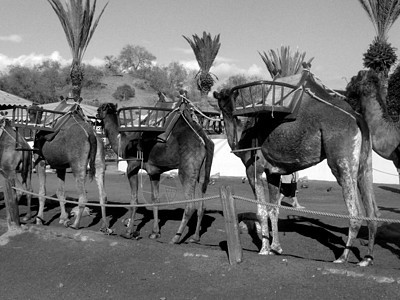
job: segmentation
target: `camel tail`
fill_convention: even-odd
[[[214,152],[214,143],[207,137],[205,138],[204,138],[206,150],[206,154],[204,166],[204,180],[202,186],[202,193],[205,194],[209,183],[210,181],[210,175]]]
[[[358,176],[358,186],[362,201],[365,207],[368,207],[372,210],[370,214],[374,217],[379,217],[380,213],[378,207],[376,203],[375,196],[373,188],[373,179],[372,156],[372,145],[370,133],[367,125],[364,120],[358,118],[357,122],[361,131],[363,136],[360,156],[360,160]]]
[[[90,151],[89,156],[89,179],[92,180],[93,180],[94,177],[96,172],[96,168],[95,163],[96,159],[97,147],[97,140],[96,136],[92,130],[89,134]]]
[[[30,182],[31,178],[32,170],[32,152],[30,151],[22,151],[22,163],[21,170],[22,184],[26,184]]]

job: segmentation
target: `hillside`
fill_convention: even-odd
[[[85,102],[92,104],[91,102],[97,99],[100,104],[108,102],[116,103],[121,106],[153,106],[157,102],[158,98],[157,92],[153,89],[147,85],[145,81],[141,79],[135,78],[127,74],[119,76],[107,76],[103,77],[101,81],[102,85],[99,89],[82,89],[82,96]],[[112,95],[118,87],[125,84],[127,84],[135,89],[135,97],[132,98],[126,101],[119,101],[115,99]]]
[[[154,106],[158,100],[158,96],[157,92],[147,84],[145,80],[133,77],[127,74],[119,76],[106,76],[101,79],[101,87],[94,89],[82,89],[83,104],[84,103],[92,105],[97,105],[94,101],[98,99],[98,105],[108,102],[117,103],[119,107],[138,106]],[[128,84],[135,89],[135,96],[126,101],[120,101],[115,99],[112,95],[119,85],[120,86],[124,84]],[[195,104],[201,111],[206,112],[218,113],[216,100],[209,96],[206,101],[195,102]]]

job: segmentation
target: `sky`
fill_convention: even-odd
[[[198,70],[198,66],[190,46],[182,36],[202,35],[203,31],[209,32],[213,36],[220,34],[221,47],[211,72],[219,78],[220,82],[232,75],[256,75],[269,81],[270,76],[258,52],[278,49],[283,45],[306,53],[306,61],[314,56],[311,71],[329,87],[336,89],[344,88],[348,80],[363,68],[362,58],[376,34],[373,25],[357,0],[182,0],[97,0],[96,16],[108,1],[108,5],[84,56],[84,62],[96,65],[101,65],[106,54],[117,56],[123,47],[128,44],[143,46],[157,58],[157,64],[165,66],[172,62],[178,62],[189,68]],[[47,0],[0,0],[0,71],[5,71],[9,64],[33,65],[47,59],[53,59],[68,64],[71,59],[70,51],[59,20]],[[395,48],[400,48],[400,19],[389,32],[389,41]]]

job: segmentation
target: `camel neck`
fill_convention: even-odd
[[[379,154],[384,157],[389,157],[391,154],[397,147],[400,143],[400,131],[399,122],[394,122],[387,113],[386,107],[384,103],[378,101],[378,94],[374,93],[361,100],[362,113],[371,133],[373,148]]]
[[[241,136],[243,127],[239,119],[230,114],[228,114],[225,112],[223,112],[224,121],[227,138],[228,143],[231,148],[231,149],[235,149],[238,146],[234,143],[238,141],[239,141]],[[235,141],[235,137],[236,135],[236,139]]]
[[[104,130],[105,134],[109,141],[114,152],[117,152],[119,140],[118,135],[122,134],[121,135],[121,140],[124,133],[120,133],[118,129],[118,125],[117,116],[113,114],[107,114],[103,121],[104,123]]]

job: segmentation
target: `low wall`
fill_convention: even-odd
[[[211,175],[241,177],[246,177],[245,169],[240,159],[232,153],[226,139],[212,139],[215,144],[213,166],[212,164]],[[382,158],[374,152],[373,155],[373,173],[374,183],[398,184],[399,182],[397,171],[392,162]],[[306,177],[310,180],[335,181],[336,180],[327,164],[326,160],[323,161],[315,166],[299,171],[299,178]],[[118,169],[124,173],[126,169],[126,162],[121,161],[119,165]]]

